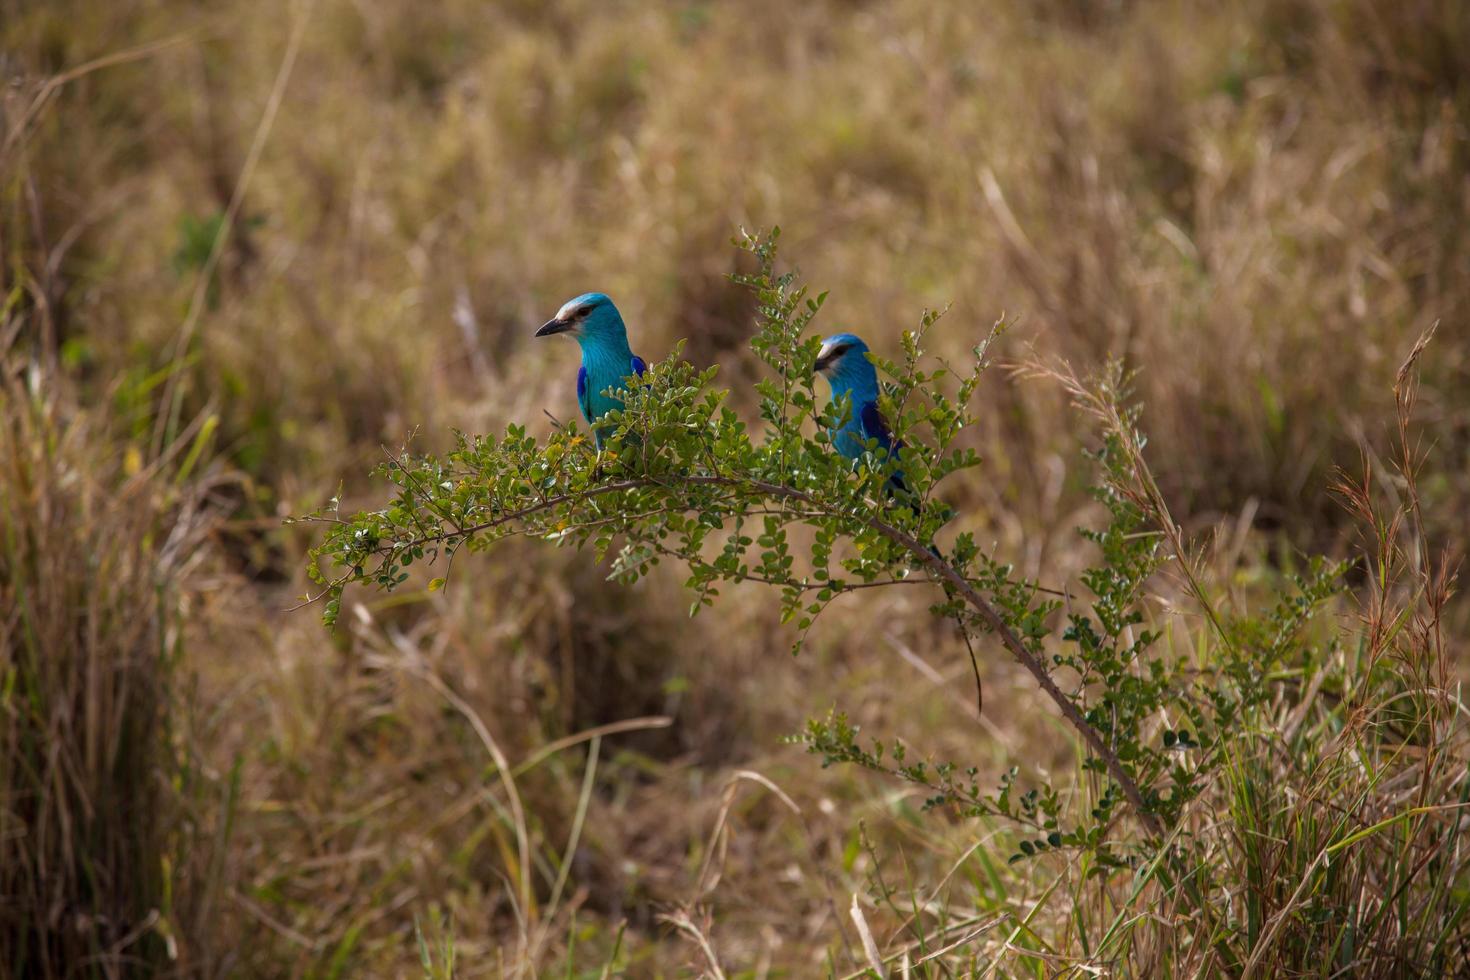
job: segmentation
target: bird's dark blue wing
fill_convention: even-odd
[[[633,355],[631,361],[632,374],[637,376],[642,377],[646,369],[646,363],[638,355]]]
[[[860,414],[860,420],[865,438],[876,439],[880,447],[893,454],[904,446],[901,442],[895,444],[890,430],[880,411],[876,402],[869,401],[863,405]],[[897,491],[906,493],[908,490],[902,470],[893,472],[889,479],[889,492]]]
[[[893,449],[893,442],[890,431],[886,422],[883,418],[876,402],[871,401],[866,403],[861,407],[860,418],[865,438],[876,439],[879,445],[885,449]]]
[[[579,368],[577,380],[577,390],[578,402],[585,419],[590,423],[592,420],[591,403],[586,366]]]

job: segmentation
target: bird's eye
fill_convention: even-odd
[[[578,319],[585,319],[592,311],[595,307],[588,305],[580,308],[574,313],[574,317]]]
[[[845,353],[852,348],[850,344],[839,345],[832,353],[832,356],[837,357],[845,354]]]

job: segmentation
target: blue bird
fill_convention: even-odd
[[[878,451],[894,456],[903,444],[894,440],[886,420],[882,417],[878,403],[880,392],[876,369],[867,356],[869,348],[861,339],[851,333],[840,333],[824,339],[813,368],[828,380],[834,405],[845,395],[850,398],[850,413],[843,423],[830,431],[834,448],[843,456],[855,461],[863,455],[867,440],[876,440]],[[888,493],[907,493],[902,471],[895,471],[887,482]]]
[[[845,395],[850,398],[850,412],[847,418],[830,433],[834,447],[842,456],[855,461],[863,455],[868,440],[876,440],[878,450],[892,458],[904,445],[895,439],[878,406],[880,392],[876,369],[867,356],[869,349],[861,339],[850,333],[840,333],[824,339],[814,364],[814,370],[827,378],[834,404]],[[969,652],[977,688],[977,711],[983,711],[983,689],[973,645],[963,619],[956,619]],[[913,501],[900,470],[890,476],[885,488],[889,496]],[[942,562],[945,558],[931,539],[926,545],[928,552]],[[951,583],[942,582],[947,599],[953,603],[956,594]]]
[[[602,293],[592,292],[580,295],[566,302],[553,318],[539,328],[533,336],[542,337],[568,332],[577,340],[581,349],[582,363],[577,379],[577,394],[581,413],[592,428],[598,449],[602,447],[605,438],[596,423],[608,412],[623,407],[621,400],[602,394],[609,388],[625,388],[628,376],[642,377],[647,364],[630,350],[623,318],[610,298]]]
[[[850,398],[850,413],[844,421],[830,432],[834,448],[844,457],[856,461],[864,454],[867,440],[876,440],[878,451],[887,453],[890,458],[903,448],[903,442],[895,440],[878,404],[880,392],[875,366],[867,357],[869,349],[861,339],[850,333],[839,333],[823,340],[813,368],[826,378],[830,387],[832,403],[836,403],[845,395]],[[889,497],[912,500],[901,471],[895,471],[888,480],[885,488]],[[983,709],[983,690],[968,630],[960,619],[960,630],[969,651],[977,688],[977,710]],[[931,539],[925,546],[934,559],[945,560]],[[954,601],[955,593],[951,584],[944,582],[943,587],[948,600]]]

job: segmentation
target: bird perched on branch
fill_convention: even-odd
[[[844,422],[830,432],[834,448],[843,456],[855,461],[864,454],[867,440],[877,440],[878,451],[893,456],[903,445],[895,441],[878,405],[880,390],[875,367],[867,356],[869,348],[861,339],[851,333],[840,333],[824,339],[813,368],[827,379],[834,404],[844,395],[850,398],[850,413]],[[887,489],[890,494],[908,492],[902,472],[896,470],[888,480]]]
[[[840,333],[824,339],[814,364],[814,370],[827,378],[834,403],[845,395],[850,398],[850,412],[842,424],[831,431],[833,446],[844,457],[856,461],[864,454],[868,440],[876,440],[877,450],[893,457],[904,445],[895,439],[878,406],[880,391],[875,365],[867,358],[869,348],[861,339],[851,333]],[[983,689],[973,644],[963,618],[957,616],[956,621],[969,653],[977,689],[977,711],[983,711]],[[885,488],[890,499],[913,501],[901,471],[895,471],[889,478]],[[931,539],[925,546],[934,558],[944,562],[945,558]],[[951,584],[941,580],[947,599],[953,603],[956,594]]]
[[[845,395],[850,398],[850,413],[844,422],[830,432],[834,448],[844,457],[856,461],[864,454],[867,440],[877,440],[877,450],[893,458],[903,447],[903,443],[895,439],[879,408],[880,389],[875,366],[866,356],[870,348],[860,339],[851,333],[840,333],[824,339],[814,365],[814,370],[827,378],[831,391],[833,403]],[[884,485],[889,497],[910,504],[915,503],[901,470],[895,470]],[[927,548],[937,557],[941,554],[931,541]]]
[[[581,349],[582,363],[577,379],[577,397],[582,414],[592,428],[598,448],[602,447],[605,438],[596,423],[608,412],[623,407],[621,400],[602,394],[608,388],[623,388],[629,376],[642,377],[647,364],[630,350],[623,318],[610,298],[605,294],[593,292],[583,294],[567,301],[553,318],[539,328],[534,335],[539,338],[567,332],[576,339]]]

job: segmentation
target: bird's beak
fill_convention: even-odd
[[[539,338],[565,332],[571,329],[573,325],[569,320],[561,320],[553,318],[545,323],[535,332],[534,337]]]

